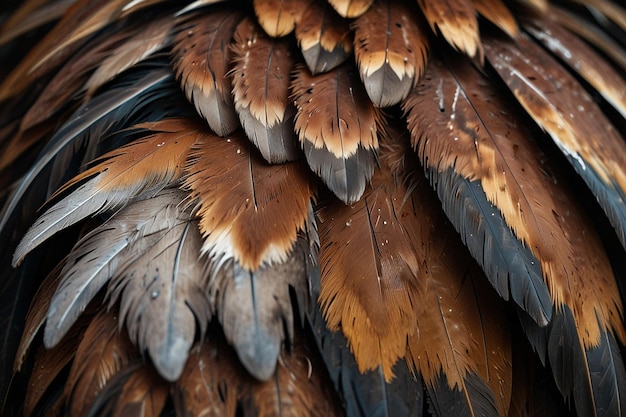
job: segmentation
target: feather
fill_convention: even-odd
[[[93,401],[111,379],[134,359],[138,354],[126,336],[118,330],[118,320],[115,314],[101,311],[91,321],[79,344],[65,387],[64,395],[66,399],[70,416],[84,416],[89,409]],[[73,340],[66,337],[64,340]]]
[[[313,2],[303,13],[296,25],[295,35],[305,61],[312,74],[316,74],[329,71],[337,67],[347,60],[353,49],[352,35],[347,21],[336,14],[332,8],[321,2]]]
[[[183,417],[193,417],[205,414],[211,416],[235,417],[239,398],[247,377],[246,373],[239,364],[233,351],[225,342],[221,336],[196,344],[191,350],[189,359],[180,377],[172,390],[172,398],[177,415]]]
[[[465,53],[470,57],[474,57],[477,53],[481,59],[483,55],[475,9],[473,3],[469,0],[418,0],[418,3],[433,31],[439,30],[448,43],[457,49]]]
[[[241,19],[240,15],[229,10],[219,10],[212,13],[208,19],[204,14],[184,21],[180,26],[179,31],[174,40],[173,50],[174,58],[173,65],[182,88],[189,101],[194,104],[199,115],[205,119],[213,131],[223,136],[235,131],[239,126],[233,103],[231,81],[228,75],[230,60],[230,54],[229,45],[236,26]]]
[[[626,248],[626,170],[626,144],[598,107],[572,76],[567,73],[549,56],[525,36],[520,36],[517,44],[489,40],[485,44],[488,59],[524,108],[541,128],[546,131],[577,172],[592,190],[616,231],[622,245]]]
[[[378,145],[377,135],[381,122],[381,114],[370,102],[354,71],[350,67],[344,66],[327,73],[313,76],[304,67],[298,67],[292,87],[292,92],[297,110],[295,118],[295,128],[308,163],[311,168],[342,201],[348,203],[357,201],[363,193],[366,182],[372,177]]]
[[[301,303],[298,311],[306,311],[305,302],[311,298],[308,294],[309,256],[306,240],[300,239],[288,258],[282,262],[260,267],[252,271],[244,268],[239,263],[229,261],[213,266],[215,272],[209,282],[209,295],[217,311],[217,316],[223,328],[227,339],[234,347],[242,364],[254,377],[262,381],[270,379],[274,374],[283,339],[291,340],[294,334],[294,314],[289,291],[292,287]]]
[[[242,125],[247,135],[269,163],[279,163],[297,159],[299,155],[293,125],[295,110],[289,99],[290,74],[293,66],[293,58],[287,42],[276,41],[264,35],[252,20],[246,18],[238,26],[235,32],[233,47],[233,92],[235,107]]]
[[[411,372],[404,362],[400,361],[392,368],[392,372],[395,377],[388,384],[380,366],[376,370],[364,373],[360,372],[354,356],[350,351],[348,342],[342,332],[333,332],[328,329],[320,308],[316,308],[306,314],[308,321],[313,331],[317,344],[335,388],[342,400],[346,411],[346,415],[353,416],[396,416],[409,415],[414,411],[420,412],[423,408],[424,397],[421,377]],[[316,268],[310,275],[310,281],[312,298],[319,300],[320,286],[320,271]]]
[[[26,357],[28,350],[31,346],[35,337],[45,322],[48,310],[55,291],[60,282],[61,274],[62,264],[58,264],[57,266],[45,279],[35,295],[29,309],[21,339],[16,355],[14,366],[14,371],[20,371]]]
[[[262,417],[307,415],[313,417],[338,417],[343,415],[343,410],[339,408],[339,403],[328,386],[324,373],[320,371],[319,360],[301,341],[296,340],[292,349],[288,354],[284,349],[281,356],[274,376],[271,380],[252,385],[252,398],[258,416]]]
[[[159,19],[148,24],[126,41],[111,51],[107,57],[99,63],[97,68],[85,83],[84,87],[87,99],[93,96],[96,90],[119,74],[147,58],[164,47],[170,42],[171,30],[174,23],[173,19]]]
[[[135,82],[133,86],[117,90],[112,90],[102,95],[98,101],[83,106],[76,111],[70,121],[63,125],[48,142],[41,155],[28,171],[6,201],[0,213],[0,230],[3,230],[9,219],[29,188],[47,165],[67,146],[79,138],[89,129],[116,110],[143,94],[149,92],[170,76],[168,72],[156,70],[149,73]]]
[[[67,10],[76,0],[58,0],[48,4],[40,4],[44,1],[29,2],[25,1],[18,10],[11,15],[8,20],[4,21],[0,31],[0,45],[3,45],[44,25],[60,19]]]
[[[115,33],[112,35],[107,33],[99,43],[97,48],[91,47],[79,50],[76,56],[65,64],[50,81],[35,102],[25,114],[20,123],[20,130],[25,131],[30,128],[49,119],[53,115],[77,98],[85,81],[91,72],[110,54],[111,50],[121,43],[125,42],[135,31],[129,30]]]
[[[505,33],[513,39],[517,38],[519,32],[519,28],[515,19],[511,12],[501,0],[472,0],[476,11],[499,28]]]
[[[555,5],[551,5],[550,10],[551,14],[558,20],[559,24],[589,43],[595,47],[607,56],[614,62],[621,67],[622,70],[626,70],[626,50],[623,45],[617,42],[607,34],[596,26],[589,23],[572,13]]]
[[[374,0],[327,0],[333,7],[342,17],[347,18],[355,18],[360,16],[367,12]]]
[[[143,351],[147,350],[159,374],[168,381],[175,381],[181,373],[194,340],[197,321],[203,334],[210,317],[210,308],[208,300],[203,292],[204,284],[202,261],[198,261],[201,243],[201,238],[196,223],[189,221],[185,213],[177,213],[174,209],[168,216],[176,220],[175,224],[150,236],[152,244],[146,251],[133,258],[126,260],[118,272],[112,277],[108,292],[112,303],[120,298],[120,318],[125,320],[131,340]],[[176,193],[171,199],[176,200],[180,193]],[[151,204],[159,203],[154,201],[150,200]]]
[[[418,213],[412,212],[410,206],[404,204],[408,192],[407,185],[393,175],[389,166],[390,153],[381,141],[381,170],[377,170],[372,179],[372,186],[368,187],[360,200],[348,206],[337,200],[331,201],[318,212],[320,241],[324,243],[320,248],[321,288],[319,301],[330,331],[342,330],[347,339],[361,371],[375,370],[379,365],[388,383],[393,377],[392,368],[398,359],[403,357],[406,350],[406,340],[416,332],[415,303],[421,287],[418,275],[420,261],[419,256],[407,228],[411,222],[418,222]],[[397,138],[385,138],[387,143]]]
[[[570,0],[574,3],[578,3],[584,5],[589,8],[594,9],[601,13],[604,17],[609,19],[619,26],[622,30],[626,31],[626,9],[619,5],[610,1],[604,0]]]
[[[525,29],[557,57],[566,63],[583,78],[617,110],[626,119],[626,83],[622,77],[590,47],[558,24],[555,20],[545,19],[540,23],[536,21],[525,25]]]
[[[114,208],[122,207],[130,201],[143,195],[153,195],[161,189],[174,182],[181,176],[183,167],[192,144],[197,140],[199,125],[182,119],[173,119],[156,123],[140,125],[135,127],[152,129],[155,133],[109,153],[101,157],[102,162],[78,175],[58,191],[57,195],[82,182],[73,192],[46,211],[26,234],[16,250],[14,257],[15,264],[19,264],[26,254],[57,232],[87,217]]]
[[[294,29],[296,24],[303,12],[312,0],[253,0],[253,7],[258,19],[258,22],[265,32],[272,37],[281,37],[291,33]]]
[[[297,163],[288,163],[281,165],[269,165],[263,160],[243,134],[235,134],[225,140],[203,131],[203,137],[198,140],[191,153],[185,173],[184,188],[190,191],[189,201],[196,205],[200,228],[204,237],[202,252],[222,261],[233,259],[245,269],[253,271],[262,265],[286,260],[296,240],[298,231],[305,230],[308,221],[314,189],[305,170]]]
[[[545,214],[545,206],[554,206],[551,190],[555,187],[539,166],[538,152],[513,114],[497,96],[495,92],[469,63],[456,62],[446,65],[434,60],[428,68],[423,80],[405,102],[408,125],[412,135],[412,141],[443,204],[444,209],[476,260],[480,263],[498,293],[506,300],[510,297],[540,325],[545,326],[551,318],[551,298],[543,279],[541,265],[544,272],[557,255],[558,237],[546,230],[560,230],[556,218]],[[531,197],[527,194],[530,190],[538,196]]]
[[[428,268],[424,276],[426,288],[416,302],[416,312],[419,332],[409,338],[407,356],[412,367],[421,374],[436,409],[440,415],[496,416],[506,414],[509,408],[512,388],[511,357],[511,346],[503,307],[480,279],[480,275],[460,249],[457,241],[446,239],[440,223],[433,217],[430,224],[439,225],[431,228],[428,253],[424,262]],[[430,190],[423,186],[416,193],[421,194],[419,198],[422,206],[426,205]],[[433,215],[422,208],[419,212],[426,216]]]
[[[428,35],[419,23],[412,17],[417,15],[417,11],[408,4],[390,0],[382,0],[377,2],[364,14],[355,21],[353,25],[355,30],[355,57],[363,83],[372,102],[379,107],[387,107],[398,103],[406,97],[423,71],[426,64],[428,51]],[[379,26],[380,22],[387,22],[386,30],[380,30]]]
[[[159,376],[153,369],[144,367],[132,373],[125,382],[118,398],[113,412],[112,417],[123,417],[132,415],[138,417],[159,417],[164,409],[168,394],[169,386]]]
[[[49,350],[40,347],[36,355],[33,366],[40,369],[39,378],[31,384],[29,386],[24,399],[24,416],[28,416],[32,415],[38,404],[44,397],[45,392],[53,385],[55,380],[59,375],[71,362],[77,352],[77,340],[80,340],[85,332],[88,324],[87,320],[83,320],[82,322],[72,328],[68,338],[54,348]]]

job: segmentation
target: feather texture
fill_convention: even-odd
[[[233,94],[238,115],[245,132],[269,163],[278,163],[296,159],[299,155],[293,127],[293,120],[295,109],[289,100],[289,90],[290,76],[293,66],[293,59],[287,43],[273,40],[264,35],[254,21],[246,18],[236,29],[233,45]]]
[[[365,188],[365,184],[372,177],[378,145],[378,131],[380,127],[380,113],[370,102],[354,71],[349,67],[343,66],[327,73],[313,76],[303,67],[297,69],[293,86],[293,95],[297,111],[295,118],[295,128],[308,163],[311,168],[343,202],[354,202],[360,198]]]
[[[254,0],[253,4],[255,12],[258,18],[258,22],[268,35],[275,37],[279,37],[284,36],[292,32],[295,28],[296,23],[308,6],[310,2],[309,0]]]
[[[366,12],[370,7],[375,0],[328,0],[333,7],[342,17],[349,18],[353,18],[358,17]]]
[[[175,54],[174,67],[182,88],[190,102],[194,104],[198,113],[205,119],[213,131],[220,135],[227,135],[238,128],[238,122],[233,103],[231,79],[228,75],[230,59],[229,43],[236,26],[241,19],[240,15],[229,10],[225,10],[220,13],[213,14],[212,19],[205,19],[201,16],[195,19],[191,18],[180,25],[180,31],[174,40],[173,54]]]
[[[428,47],[428,40],[427,33],[415,19],[417,11],[408,4],[390,0],[381,1],[377,2],[364,14],[354,22],[355,32],[355,56],[359,69],[360,75],[371,101],[379,107],[385,107],[396,104],[406,97],[425,67],[427,59]],[[386,30],[381,30],[377,27],[381,21],[387,21]]]

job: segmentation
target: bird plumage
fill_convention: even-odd
[[[263,0],[170,2],[163,0],[30,0],[21,4],[11,1],[0,14],[0,185],[0,272],[0,397],[3,416],[100,416],[540,416],[547,415],[626,416],[625,322],[622,292],[626,243],[626,9],[613,0]]]

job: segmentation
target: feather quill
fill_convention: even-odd
[[[372,102],[379,107],[387,107],[398,103],[406,97],[423,71],[426,64],[428,51],[428,35],[419,22],[414,19],[418,12],[406,3],[389,0],[382,0],[377,2],[364,14],[357,19],[353,24],[355,32],[355,57],[363,83]],[[387,22],[385,31],[380,29],[381,22]]]
[[[279,163],[297,159],[299,155],[293,123],[295,109],[289,99],[289,90],[290,76],[294,61],[288,43],[267,38],[252,20],[246,18],[237,26],[232,47],[233,55],[233,94],[237,113],[246,134],[269,163]]]
[[[233,103],[231,81],[228,73],[231,60],[230,55],[229,45],[236,26],[242,17],[237,13],[230,10],[218,10],[207,16],[202,15],[183,21],[175,38],[173,48],[174,59],[173,66],[182,88],[189,101],[194,104],[199,115],[205,119],[213,131],[222,136],[226,135],[236,130],[239,126]]]
[[[303,67],[297,68],[294,81],[292,85],[294,101],[297,108],[295,119],[295,128],[308,163],[311,168],[342,201],[349,203],[357,201],[363,193],[367,182],[373,173],[378,145],[378,132],[381,127],[382,116],[369,100],[355,72],[349,66],[343,66],[327,73],[313,76]]]

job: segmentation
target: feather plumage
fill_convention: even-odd
[[[245,132],[269,163],[278,163],[296,159],[299,155],[296,138],[293,127],[293,120],[295,109],[289,99],[289,90],[290,76],[294,62],[289,46],[286,42],[274,40],[265,36],[254,21],[246,19],[238,25],[234,35],[233,49],[233,93],[236,109]]]
[[[310,1],[294,0],[254,0],[253,4],[255,12],[258,18],[258,22],[262,27],[266,33],[273,37],[279,37],[287,35],[295,29],[296,23],[309,5]]]
[[[354,22],[355,32],[355,57],[363,83],[372,102],[380,107],[387,107],[398,103],[406,97],[423,71],[426,64],[428,51],[428,36],[421,23],[415,20],[418,11],[409,5],[404,3],[389,0],[377,2],[364,14]],[[377,28],[380,21],[386,21],[387,25],[384,31]]]
[[[352,38],[348,21],[337,15],[327,4],[319,2],[313,2],[303,13],[296,26],[295,34],[305,61],[311,73],[315,74],[332,70],[347,60],[353,49]]]
[[[343,17],[348,18],[355,18],[360,16],[366,12],[374,2],[374,0],[328,0],[329,4],[331,4],[336,11]]]
[[[174,41],[173,53],[175,54],[174,67],[182,88],[190,102],[194,104],[198,113],[205,119],[213,131],[220,135],[227,135],[238,128],[238,122],[233,103],[231,79],[228,75],[230,59],[229,43],[236,26],[241,19],[240,15],[230,10],[225,10],[213,14],[210,20],[201,15],[184,20]]]
[[[366,182],[372,177],[378,145],[378,131],[380,127],[380,113],[367,98],[366,94],[355,73],[350,67],[343,66],[327,73],[313,76],[304,67],[297,68],[294,83],[292,84],[294,101],[297,108],[295,119],[295,128],[308,163],[311,168],[341,200],[348,203],[358,200],[364,191]]]

